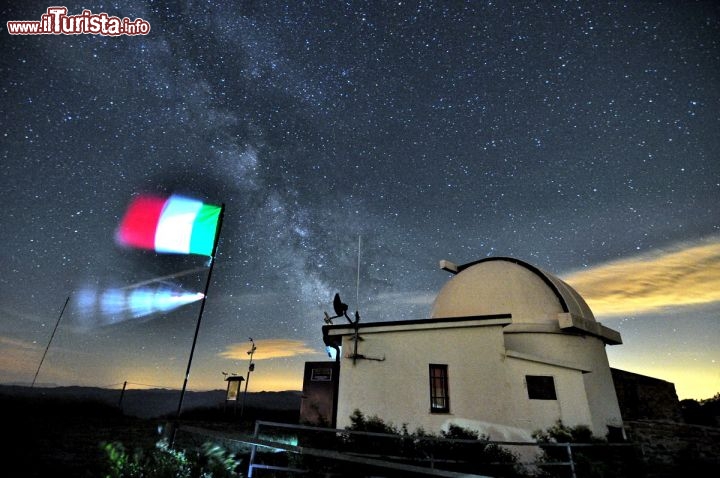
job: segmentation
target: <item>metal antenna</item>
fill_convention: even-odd
[[[362,236],[358,235],[358,249],[357,270],[356,293],[356,310],[359,310],[359,294],[360,274],[360,266],[361,244],[361,237]]]

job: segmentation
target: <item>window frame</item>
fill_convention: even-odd
[[[555,383],[554,376],[550,375],[525,375],[525,381],[528,399],[532,400],[557,401],[557,389]]]
[[[448,365],[431,363],[429,366],[429,381],[430,403],[430,413],[436,414],[449,413],[450,409],[449,384]]]

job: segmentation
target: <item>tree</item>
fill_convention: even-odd
[[[687,399],[680,401],[681,414],[685,423],[707,426],[720,426],[720,392],[711,398],[702,400]]]

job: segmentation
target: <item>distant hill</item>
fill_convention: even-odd
[[[93,400],[121,407],[125,414],[142,418],[153,418],[176,413],[180,394],[180,390],[162,389],[131,389],[124,392],[121,403],[121,390],[92,387],[69,386],[63,387],[31,387],[14,385],[0,385],[0,394],[18,397],[31,397],[54,398],[60,400]],[[247,393],[245,407],[276,410],[300,410],[301,391],[263,392]],[[183,401],[183,411],[202,408],[216,408],[225,406],[225,390],[199,391],[186,391]],[[228,406],[235,406],[234,402],[228,402]]]

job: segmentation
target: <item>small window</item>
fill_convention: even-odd
[[[429,367],[430,389],[430,409],[431,413],[449,413],[448,370],[447,365],[441,364],[430,364]]]
[[[527,375],[526,380],[528,395],[528,399],[541,400],[557,400],[553,376],[535,376]]]

